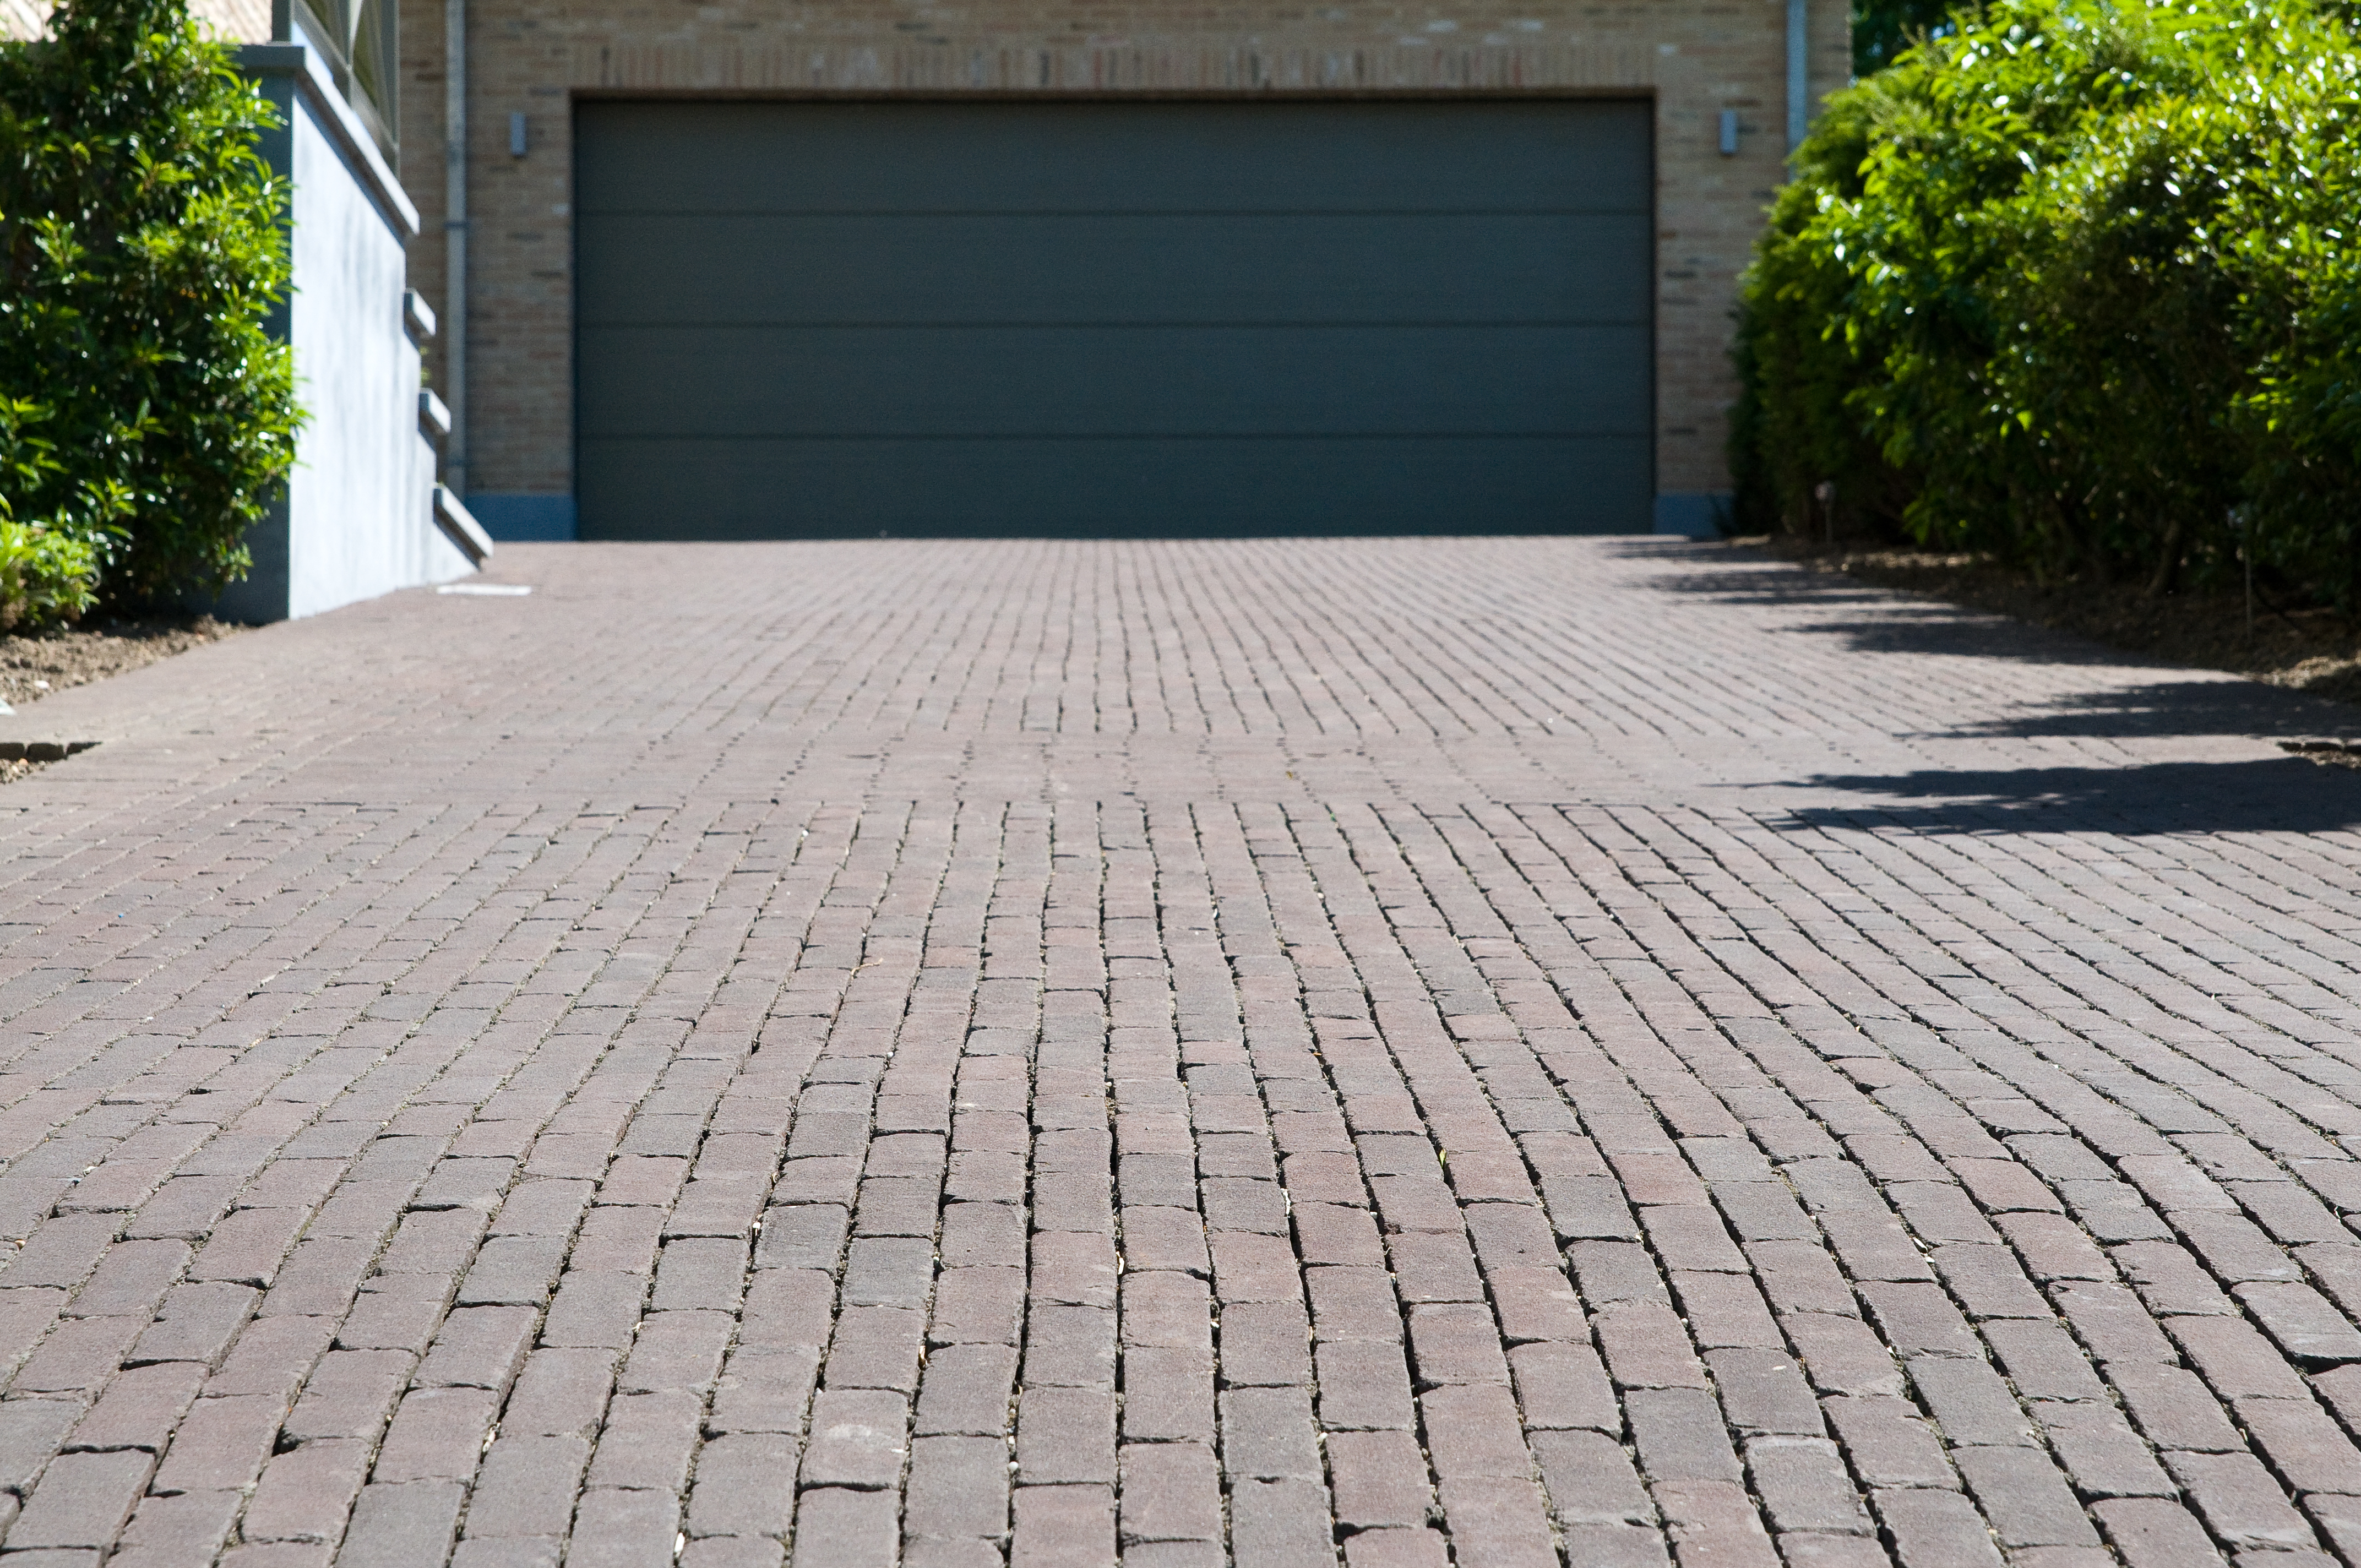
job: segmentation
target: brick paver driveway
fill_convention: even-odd
[[[0,1342],[1,1564],[423,1565],[1089,1564],[2309,1564],[2361,1553],[2361,1243],[2342,1216],[2361,1210],[2361,775],[2281,756],[2267,736],[2334,729],[2339,711],[1709,549],[1626,540],[511,548],[498,562],[532,597],[408,595],[246,636],[8,719],[5,734],[104,743],[0,794]]]

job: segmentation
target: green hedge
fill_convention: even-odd
[[[1850,20],[1855,75],[1863,77],[1891,63],[1922,36],[1944,29],[1953,6],[1946,0],[1853,0]]]
[[[1833,98],[1779,197],[1744,286],[1738,355],[1745,392],[1732,429],[1742,524],[1901,530],[1923,543],[1983,551],[2050,577],[2143,581],[2158,592],[2235,573],[2248,536],[2261,568],[2345,605],[2361,603],[2361,153],[2355,146],[2361,54],[2346,7],[2301,0],[2138,5],[2073,0],[1999,0]]]
[[[297,422],[291,350],[271,329],[288,291],[287,192],[255,150],[275,111],[234,70],[226,50],[200,38],[182,0],[64,0],[47,40],[0,44],[0,521],[23,539],[52,542],[15,555],[0,542],[0,618],[33,620],[73,614],[97,593],[122,605],[167,603],[188,589],[216,590],[248,569],[243,536],[277,496],[291,464]]]

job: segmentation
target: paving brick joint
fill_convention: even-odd
[[[2277,740],[2337,729],[2328,707],[1719,550],[1623,539],[504,547],[499,571],[530,597],[393,596],[50,698],[9,722],[104,742],[0,792],[0,1565],[1971,1565],[2291,1568],[2361,1558],[2361,779],[2279,752]]]

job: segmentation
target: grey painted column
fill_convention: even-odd
[[[1791,155],[1806,137],[1808,125],[1807,0],[1786,0],[1787,148]]]

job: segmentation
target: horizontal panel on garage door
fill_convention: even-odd
[[[1071,323],[1075,322],[1540,321],[1647,323],[1650,310],[1645,214],[709,214],[686,224],[677,214],[586,214],[577,222],[577,303],[586,319],[608,324]],[[664,286],[649,288],[641,258],[665,257]],[[1091,258],[1088,269],[1040,266],[1042,256]]]
[[[577,112],[578,210],[584,213],[1251,211],[1649,212],[1648,106],[1642,103],[1292,103],[918,104],[584,103]]]
[[[1645,433],[1644,328],[1455,327],[1402,328],[807,328],[584,329],[584,352],[633,364],[632,384],[587,387],[577,417],[586,441],[628,435],[843,435],[1544,434],[1588,431]],[[724,366],[728,383],[716,396],[715,367]]]
[[[864,519],[869,535],[939,535],[945,491],[958,496],[962,533],[1068,537],[1622,532],[1651,505],[1645,436],[1455,440],[935,441],[621,441],[587,448],[580,483],[609,506],[610,538],[763,539],[847,536],[846,518]],[[695,534],[670,532],[666,522],[681,516],[698,520]]]
[[[1646,529],[1652,419],[1647,108],[1636,104],[1633,103],[581,104],[577,119],[577,499],[584,537],[737,537],[897,533],[1502,531]]]

